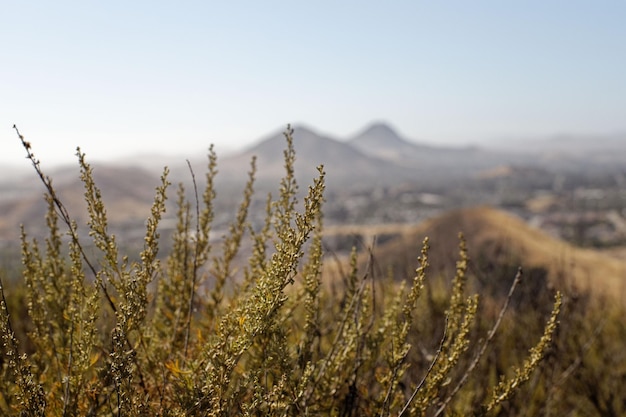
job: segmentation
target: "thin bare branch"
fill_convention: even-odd
[[[429,376],[432,372],[437,361],[440,356],[447,338],[448,321],[446,317],[446,322],[444,326],[444,332],[441,339],[439,347],[426,373],[420,382],[414,390],[412,394],[405,404],[402,410],[399,412],[398,417],[400,417],[407,411],[415,397],[420,390],[424,385]]]
[[[458,383],[438,409],[434,416],[436,417],[441,415],[454,397],[467,381],[470,375],[478,364],[495,335],[508,308],[510,301],[517,286],[521,281],[523,272],[521,267],[519,267],[511,286],[504,304],[492,329],[489,331],[488,336]]]
[[[74,244],[76,244],[84,261],[95,278],[98,274],[93,264],[88,258],[82,245],[79,240],[75,227],[68,211],[57,195],[52,185],[51,179],[43,173],[40,165],[40,161],[36,159],[30,143],[25,140],[23,135],[19,131],[16,125],[12,125],[27,153],[27,157],[31,162],[37,174],[41,180],[55,205],[62,220],[67,226],[69,230],[69,234]],[[117,308],[108,291],[104,282],[100,282],[100,287],[107,301],[113,312],[117,312]]]
[[[190,290],[185,332],[184,355],[186,359],[188,352],[188,347],[193,310],[193,305],[195,293],[195,288],[197,279],[199,248],[196,244],[193,262],[192,280]],[[196,214],[196,236],[200,236],[200,226],[199,222],[200,216],[199,201],[197,185],[194,171],[189,160],[186,160],[192,179],[194,191]]]

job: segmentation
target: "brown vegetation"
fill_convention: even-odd
[[[277,197],[268,196],[264,224],[254,228],[247,220],[255,178],[254,159],[240,206],[217,252],[209,238],[214,217],[216,155],[210,150],[205,190],[189,202],[182,184],[177,196],[177,223],[169,254],[159,253],[159,228],[169,184],[165,170],[146,221],[144,245],[139,254],[125,254],[108,228],[108,215],[90,166],[78,151],[88,215],[88,234],[93,250],[86,251],[79,228],[27,146],[27,151],[48,192],[47,239],[41,244],[22,233],[23,286],[0,287],[0,325],[3,353],[0,371],[0,411],[7,415],[216,415],[438,416],[443,415],[624,415],[626,405],[620,396],[626,381],[622,349],[626,334],[621,309],[615,303],[600,305],[596,296],[583,290],[563,296],[546,283],[561,284],[546,267],[518,268],[518,255],[503,249],[522,250],[513,244],[517,234],[498,241],[499,233],[487,233],[475,244],[491,250],[471,255],[464,239],[441,234],[441,247],[428,248],[431,241],[415,242],[415,230],[380,247],[383,253],[368,253],[362,269],[355,250],[341,273],[326,287],[322,239],[324,174],[322,168],[302,201],[298,200],[291,131],[286,131],[285,172]],[[453,216],[430,225],[474,235],[479,230],[507,230],[506,220],[494,212],[485,217],[500,223],[492,229],[476,215]],[[244,239],[250,241],[244,264],[234,264]],[[457,256],[447,260],[453,246]],[[437,262],[454,266],[439,269]]]

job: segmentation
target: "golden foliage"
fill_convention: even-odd
[[[358,270],[355,251],[345,286],[334,292],[323,287],[322,213],[325,174],[322,167],[300,203],[293,167],[295,158],[291,129],[286,129],[285,172],[277,198],[267,197],[265,223],[255,228],[247,220],[254,188],[255,164],[253,160],[241,203],[218,256],[212,252],[211,233],[217,158],[210,148],[207,181],[200,203],[196,189],[195,215],[180,184],[177,201],[177,226],[170,254],[160,259],[158,225],[166,208],[167,168],[163,173],[146,226],[144,246],[136,261],[121,253],[116,237],[108,232],[107,214],[89,164],[79,149],[78,156],[89,217],[89,237],[98,251],[88,255],[77,226],[71,219],[25,141],[25,148],[48,191],[48,230],[44,252],[22,232],[23,273],[32,328],[28,336],[34,352],[18,355],[18,341],[13,332],[3,287],[0,313],[4,358],[0,386],[0,412],[9,415],[102,415],[135,416],[204,415],[208,416],[253,415],[428,415],[461,408],[464,413],[490,412],[513,395],[539,365],[554,336],[561,300],[559,295],[541,339],[512,377],[493,384],[493,399],[476,403],[472,392],[451,391],[452,381],[465,381],[473,369],[464,358],[471,347],[477,345],[478,295],[465,295],[468,259],[465,241],[461,238],[460,255],[442,328],[433,314],[425,314],[421,302],[429,264],[428,240],[424,240],[413,279],[399,286],[375,279],[372,268]],[[236,281],[233,262],[248,237],[252,247],[241,277]],[[57,225],[59,217],[68,228],[69,241],[66,248]],[[424,321],[431,321],[440,336],[422,332]],[[501,321],[488,333],[490,341]]]

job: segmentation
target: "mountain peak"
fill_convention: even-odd
[[[375,142],[379,143],[384,142],[388,144],[390,141],[397,142],[406,142],[397,132],[397,131],[388,124],[383,122],[376,122],[369,125],[362,131],[351,139],[350,142],[355,143],[364,142],[373,143]]]
[[[418,146],[408,141],[401,136],[388,124],[381,122],[376,122],[368,126],[362,131],[350,139],[348,143],[366,154],[389,160],[400,160],[418,152]]]
[[[376,133],[380,132],[381,133],[391,133],[397,136],[398,136],[395,129],[389,124],[385,122],[379,121],[378,122],[374,122],[369,125],[366,129],[366,131],[368,131],[372,133],[376,132]]]

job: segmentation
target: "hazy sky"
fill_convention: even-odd
[[[23,163],[24,154],[11,127],[15,123],[32,143],[38,157],[46,162],[72,161],[77,144],[93,159],[146,151],[188,155],[193,151],[203,152],[213,142],[219,150],[244,146],[290,123],[304,123],[332,136],[348,136],[375,120],[388,121],[407,137],[430,143],[459,143],[527,136],[547,136],[559,133],[608,133],[626,130],[626,1],[547,0],[371,1],[70,1],[52,1],[3,1],[0,22],[0,163]]]

